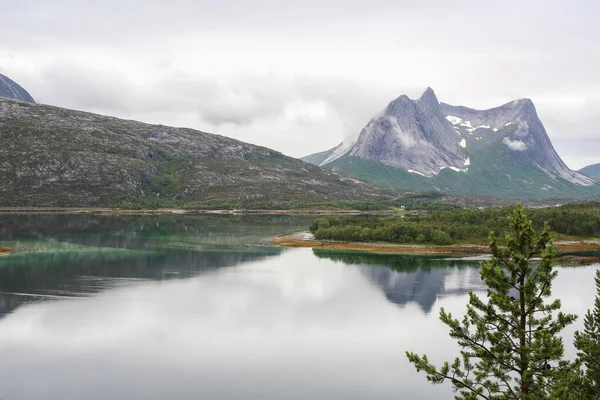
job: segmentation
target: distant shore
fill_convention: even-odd
[[[489,247],[480,245],[471,245],[467,244],[440,246],[441,245],[415,245],[384,243],[348,242],[322,240],[318,240],[309,232],[299,232],[293,234],[279,235],[272,239],[269,244],[284,247],[301,247],[351,251],[381,253],[428,254],[476,255],[489,254]],[[600,251],[600,241],[588,240],[574,241],[556,242],[555,245],[558,252],[571,252]],[[600,261],[600,257],[563,256],[558,258],[558,260],[579,263],[594,263]]]
[[[237,209],[178,209],[174,208],[164,209],[142,209],[138,210],[105,208],[71,208],[49,207],[0,207],[0,214],[83,214],[106,215],[168,215],[172,214],[179,215],[318,215],[359,215],[363,214],[378,215],[412,215],[422,213],[422,211],[378,210],[371,210],[365,211],[361,210],[341,209],[301,209],[279,210]]]

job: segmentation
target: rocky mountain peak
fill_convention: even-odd
[[[7,76],[0,74],[0,97],[2,97],[26,102],[35,103],[34,99],[32,97],[25,89],[9,78]]]
[[[497,107],[483,110],[440,103],[432,89],[428,87],[419,98],[412,99],[405,95],[399,96],[365,126],[355,142],[347,142],[325,153],[327,158],[319,158],[319,164],[323,166],[359,165],[360,161],[350,157],[379,162],[385,165],[430,178],[422,183],[437,190],[458,191],[474,193],[489,184],[488,190],[497,189],[507,195],[513,192],[530,194],[530,189],[543,192],[539,197],[577,194],[595,192],[600,187],[594,179],[569,169],[555,150],[531,99],[523,98],[511,101]],[[398,180],[406,180],[406,175],[398,174]],[[364,179],[365,175],[354,175]],[[452,187],[451,180],[457,183]]]
[[[415,106],[413,101],[406,95],[402,95],[389,103],[384,112],[385,114],[392,115],[401,115],[408,112],[413,113],[415,112]]]
[[[430,177],[435,175],[445,168],[451,168],[457,170],[465,170],[468,165],[468,159],[461,144],[461,137],[453,128],[451,124],[447,121],[435,94],[431,88],[427,88],[420,98],[414,100],[405,95],[400,96],[389,104],[383,112],[370,121],[360,134],[357,141],[345,154],[371,160],[376,160],[393,167],[405,169],[410,172]],[[335,159],[331,157],[326,162],[330,162]]]
[[[439,105],[439,102],[436,96],[434,90],[429,87],[426,88],[426,89],[418,100],[421,104],[425,104],[432,105],[432,106]]]

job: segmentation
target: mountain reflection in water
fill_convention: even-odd
[[[403,306],[410,302],[416,302],[424,312],[429,313],[439,296],[458,295],[466,294],[470,291],[484,290],[484,286],[479,275],[478,261],[468,260],[451,260],[438,256],[400,255],[388,255],[351,252],[341,252],[328,250],[314,249],[313,251],[316,256],[347,264],[360,266],[361,272],[381,289],[389,301],[395,304]]]

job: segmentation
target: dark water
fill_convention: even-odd
[[[305,249],[283,250],[264,246],[264,237],[307,228],[311,218],[271,217],[195,217],[0,216],[0,246],[16,247],[23,253],[0,258],[0,399],[26,399],[400,399],[426,399],[453,398],[447,386],[430,386],[405,360],[404,351],[427,352],[435,363],[453,358],[457,350],[437,316],[441,306],[459,315],[464,309],[468,290],[481,290],[476,261],[410,256],[357,255]],[[562,299],[564,311],[582,314],[594,301],[593,275],[598,266],[561,268],[553,292]],[[567,352],[572,355],[572,347],[567,339]],[[571,338],[574,327],[565,334]]]

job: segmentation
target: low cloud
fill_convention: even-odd
[[[520,137],[526,137],[529,133],[529,126],[527,122],[525,121],[519,120],[518,123],[518,127],[515,133],[515,136]]]
[[[416,145],[417,143],[416,139],[409,134],[402,131],[396,119],[392,117],[387,117],[392,126],[392,129],[396,136],[400,141],[404,148],[410,148]]]
[[[510,149],[514,151],[522,151],[520,152],[527,150],[527,146],[523,141],[519,140],[512,140],[507,137],[503,139],[503,143]]]

